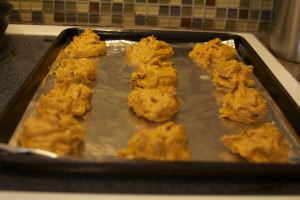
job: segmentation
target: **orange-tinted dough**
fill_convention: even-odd
[[[285,141],[282,134],[277,127],[270,123],[265,123],[261,128],[244,131],[239,135],[235,135],[229,136],[226,135],[221,138],[221,142],[222,142],[229,148],[232,153],[237,154],[244,158],[249,162],[263,163],[272,162],[276,162],[283,163],[288,161],[288,156],[290,152],[290,146],[287,141]]]
[[[152,36],[150,36],[146,38],[142,38],[137,44],[138,45],[131,45],[127,48],[126,53],[128,57],[132,60],[139,61],[145,63],[147,63],[153,60],[161,60],[166,58],[170,58],[174,53],[173,49],[171,45],[165,42],[160,40],[156,40],[156,37]]]
[[[37,114],[25,120],[22,125],[23,129],[18,135],[17,138],[19,142],[21,147],[41,149],[48,151],[53,152],[59,155],[64,155],[68,154],[77,149],[79,145],[82,141],[84,137],[85,133],[85,129],[79,125],[77,121],[74,117],[70,115],[66,115],[62,114],[56,110],[50,109],[37,109]]]
[[[237,50],[227,45],[223,44],[221,40],[218,38],[211,40],[204,44],[197,43],[191,52],[189,52],[189,56],[193,58],[196,62],[209,64],[207,63],[218,63],[234,59],[236,54],[237,54]]]
[[[63,82],[55,86],[47,95],[43,96],[38,100],[38,105],[36,105],[40,108],[46,108],[55,109],[63,113],[79,116],[83,114],[91,108],[90,101],[93,95],[93,93],[90,88],[82,84],[76,84],[67,79],[66,78]]]
[[[144,117],[151,121],[158,122],[162,122],[171,119],[174,114],[178,112],[178,108],[181,100],[176,97],[177,93],[175,87],[165,86],[165,87],[161,86],[156,88],[150,89],[137,89],[132,91],[128,96],[128,104],[138,116]]]
[[[177,125],[172,122],[169,122],[165,124],[154,129],[150,129],[144,130],[136,134],[129,140],[128,145],[128,149],[118,150],[117,156],[121,158],[134,159],[159,160],[162,161],[186,161],[190,160],[190,151],[188,145],[188,140],[183,125]]]
[[[249,87],[254,85],[255,83],[252,77],[253,70],[253,66],[249,65],[245,65],[241,62],[239,62],[235,60],[229,60],[231,61],[227,61],[219,63],[213,74],[214,76],[213,81],[227,88],[229,88],[233,90],[237,88],[239,83],[242,83]]]
[[[89,57],[101,55],[106,53],[106,44],[104,41],[100,41],[100,36],[93,32],[93,30],[89,27],[79,36],[75,36],[74,35],[73,40],[64,50],[64,52],[71,57],[76,57],[74,58],[83,57]]]
[[[261,95],[259,91],[253,88],[248,88],[243,84],[239,84],[238,88],[233,93],[229,93],[224,96],[222,105],[224,106],[218,111],[221,113],[220,117],[226,118],[243,123],[248,124],[254,123],[263,120],[267,112],[266,105],[266,100],[262,99]]]
[[[176,87],[178,78],[177,75],[177,70],[173,67],[173,63],[171,62],[167,62],[156,61],[146,64],[142,63],[139,67],[136,72],[134,72],[131,76],[131,81],[135,84],[143,88],[154,88],[160,86],[171,86]]]
[[[55,80],[56,84],[63,82],[66,79],[70,79],[72,83],[88,85],[90,85],[97,75],[97,71],[94,62],[86,58],[82,58],[78,59],[66,59],[62,60],[60,66],[56,71],[56,76]]]

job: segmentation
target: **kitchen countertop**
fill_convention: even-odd
[[[20,171],[5,167],[0,164],[0,190],[58,192],[82,193],[125,194],[222,194],[254,194],[258,195],[273,194],[300,194],[300,178],[236,178],[227,178],[175,177],[124,176],[83,174],[54,173],[40,172]],[[10,66],[4,65],[0,66],[0,114],[4,110],[9,101],[34,68],[44,54],[50,46],[56,36],[37,36],[33,44],[26,43],[26,36],[13,37],[12,35],[6,34],[1,40],[1,42],[8,42],[14,45],[21,45],[25,47],[14,53],[15,60]],[[297,71],[297,64],[287,62],[279,59],[279,61],[295,78]],[[267,48],[269,35],[268,33],[253,33]],[[18,64],[21,59],[22,65]]]
[[[278,58],[277,59],[288,71],[292,76],[296,78],[299,69],[298,69],[300,65],[297,63],[291,62]],[[263,45],[268,49],[269,49],[270,44],[270,34],[268,33],[253,32],[252,34],[256,36]],[[298,80],[299,81],[300,83],[300,80]]]

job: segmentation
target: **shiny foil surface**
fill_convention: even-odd
[[[171,43],[175,53],[171,58],[163,61],[174,63],[174,68],[178,69],[178,84],[177,88],[178,96],[183,102],[179,107],[179,112],[170,120],[178,124],[184,125],[189,141],[189,145],[191,152],[191,160],[199,162],[216,161],[221,162],[244,162],[241,158],[230,153],[228,149],[220,142],[220,138],[224,135],[235,135],[245,130],[250,129],[259,128],[266,122],[274,122],[291,146],[291,154],[289,158],[291,162],[300,162],[299,153],[299,140],[294,131],[267,92],[255,77],[253,77],[256,83],[254,87],[260,91],[264,99],[267,100],[267,107],[268,111],[264,120],[258,123],[248,125],[226,119],[219,118],[219,109],[221,108],[222,98],[226,93],[219,90],[212,81],[213,77],[212,72],[216,66],[214,64],[206,65],[196,63],[190,58],[188,54],[193,48],[195,43]],[[151,122],[138,116],[127,106],[128,96],[132,89],[130,82],[130,76],[138,67],[137,63],[132,62],[126,58],[126,50],[129,45],[136,44],[136,42],[121,40],[114,40],[112,41],[106,41],[107,45],[107,53],[98,57],[88,58],[93,60],[97,67],[98,75],[91,88],[95,92],[91,101],[92,109],[79,119],[81,124],[86,130],[86,135],[78,155],[68,156],[68,159],[78,159],[98,161],[105,161],[118,159],[115,155],[119,149],[123,149],[127,147],[127,143],[134,134],[144,129],[154,128],[164,123]],[[55,73],[50,73],[45,79],[39,88],[27,109],[9,144],[13,146],[18,146],[15,136],[22,130],[21,124],[23,120],[33,115],[35,111],[36,102],[42,95],[46,95],[54,86],[53,81]],[[234,47],[234,42],[232,40],[223,42],[228,45]],[[60,65],[53,65],[53,70]],[[238,55],[235,59],[242,61]]]

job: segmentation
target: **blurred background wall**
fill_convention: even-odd
[[[265,32],[270,31],[274,6],[276,0],[7,0],[14,5],[14,10],[10,17],[11,23],[20,24],[35,24],[58,25],[116,26],[117,27],[130,27],[163,28],[209,30],[236,31],[251,31]]]

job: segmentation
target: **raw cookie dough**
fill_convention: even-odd
[[[153,89],[137,89],[132,91],[128,96],[128,104],[138,116],[144,117],[151,121],[158,122],[162,122],[171,119],[174,114],[178,112],[178,108],[181,100],[176,97],[177,93],[175,87],[165,86],[165,87],[161,86]]]
[[[63,82],[55,86],[47,95],[43,96],[38,100],[38,105],[36,105],[40,108],[48,108],[55,109],[61,112],[62,113],[70,114],[78,116],[82,115],[91,108],[90,101],[93,95],[93,93],[90,88],[82,84],[76,84],[67,79],[66,78]]]
[[[280,163],[284,163],[288,161],[288,156],[290,152],[290,145],[285,141],[281,132],[273,124],[269,123],[265,123],[261,128],[249,130],[243,132],[239,135],[235,135],[229,136],[226,135],[221,138],[221,142],[222,142],[229,148],[232,153],[237,154],[244,158],[249,162],[262,163],[266,163],[270,162],[274,163],[276,162]]]
[[[222,105],[224,106],[218,111],[221,113],[220,117],[225,118],[229,118],[229,119],[247,124],[255,123],[261,121],[265,116],[267,112],[266,105],[266,100],[262,99],[261,95],[259,91],[253,88],[248,88],[243,84],[239,84],[238,88],[233,93],[229,93],[224,96]]]
[[[246,86],[250,87],[254,85],[255,83],[253,79],[252,81],[253,66],[249,65],[245,65],[241,62],[239,62],[235,60],[229,60],[231,61],[227,61],[219,63],[213,74],[214,75],[213,82],[215,82],[224,87],[234,90],[237,88],[239,83],[243,83]]]
[[[91,28],[89,27],[78,37],[79,36],[74,36],[72,41],[64,50],[65,53],[71,57],[89,57],[101,55],[106,53],[106,44],[104,41],[100,41],[100,36],[93,32]]]
[[[131,45],[127,48],[126,53],[128,57],[132,60],[139,61],[145,63],[147,63],[153,60],[161,60],[166,58],[170,58],[174,53],[173,49],[171,45],[165,42],[160,40],[156,40],[156,37],[152,36],[150,36],[146,38],[142,38],[137,44],[138,45]]]
[[[218,63],[234,59],[236,54],[237,54],[237,50],[227,45],[223,44],[221,40],[218,38],[211,40],[204,44],[197,43],[191,52],[189,52],[189,56],[193,58],[196,62],[207,64],[212,63]]]
[[[118,158],[137,159],[155,160],[166,161],[186,161],[190,160],[190,151],[188,145],[188,140],[183,125],[177,125],[172,122],[169,122],[165,124],[154,129],[150,129],[144,130],[136,134],[129,140],[128,145],[128,149],[119,150],[117,154]]]
[[[136,72],[134,72],[131,76],[131,80],[134,84],[143,88],[154,88],[160,86],[171,86],[176,87],[178,78],[177,75],[177,70],[173,67],[173,63],[171,62],[167,62],[155,61],[147,64],[141,63],[139,67]]]
[[[61,61],[61,64],[59,68],[55,71],[56,73],[55,83],[57,84],[62,82],[66,79],[70,79],[72,83],[88,85],[90,85],[97,75],[97,71],[94,62],[86,58],[81,58],[79,59],[65,59]]]
[[[85,129],[79,125],[77,121],[73,116],[61,114],[59,111],[51,109],[37,109],[37,114],[25,120],[22,125],[23,129],[18,135],[17,139],[22,147],[40,149],[48,151],[53,152],[59,155],[65,155],[70,153],[77,149],[79,145],[82,141],[84,137],[85,133]]]

